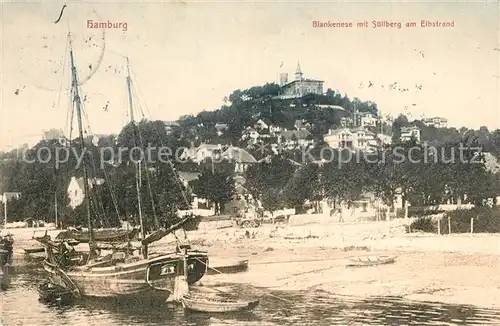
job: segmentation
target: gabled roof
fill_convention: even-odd
[[[230,146],[226,151],[222,153],[222,157],[231,160],[233,160],[239,163],[255,163],[257,162],[255,158],[249,153],[245,150],[238,147]]]
[[[214,145],[216,144],[207,144],[204,143],[200,144],[196,149],[196,151],[200,150],[200,149],[215,150],[221,149],[221,145],[220,144]]]
[[[337,129],[330,129],[328,134],[324,135],[326,136],[331,135],[335,135],[343,133],[347,133],[352,134],[351,130],[348,128],[341,128]]]
[[[282,86],[283,87],[285,88],[295,83],[300,82],[317,82],[324,83],[324,81],[323,80],[307,79],[303,79],[299,80],[294,80]]]
[[[401,129],[402,132],[414,130],[419,130],[421,129],[416,126],[412,125],[413,126],[403,126]]]
[[[178,173],[179,177],[187,182],[189,182],[198,179],[198,177],[202,174],[200,173],[192,172],[188,172],[178,171]]]
[[[245,187],[240,184],[235,184],[235,193],[238,194],[242,195],[245,194],[249,193],[249,192]]]
[[[312,134],[307,130],[292,130],[290,131],[285,131],[281,132],[281,136],[283,137],[287,140],[291,140],[293,138],[294,134],[295,136],[298,140],[301,139],[305,139]]]
[[[375,117],[377,116],[371,112],[367,111],[362,111],[364,112],[357,112],[357,114],[361,116],[366,116],[364,117],[368,116]]]
[[[90,179],[89,178],[88,182],[90,186],[95,185],[102,185],[105,181],[104,179],[94,178]],[[72,177],[72,179],[74,178],[80,189],[84,190],[84,185],[83,178],[78,178]]]
[[[3,196],[0,196],[0,201],[2,202],[7,201],[7,202],[13,199],[16,199],[20,197],[21,195],[21,193],[19,192],[6,192],[1,195]]]

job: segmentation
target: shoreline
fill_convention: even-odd
[[[500,234],[459,234],[445,235],[423,234],[407,234],[391,231],[387,225],[382,227],[383,233],[371,228],[368,237],[362,232],[354,236],[347,226],[331,225],[277,226],[265,226],[249,230],[253,237],[245,238],[245,229],[208,229],[188,232],[193,247],[208,251],[212,267],[222,260],[249,260],[249,270],[242,273],[204,276],[200,283],[204,286],[232,283],[245,283],[257,288],[273,291],[300,291],[321,290],[335,295],[366,298],[388,296],[395,296],[410,300],[475,306],[483,308],[500,309]],[[396,263],[369,267],[345,268],[346,259],[350,256],[388,254],[398,255]],[[23,239],[20,232],[13,231],[20,236],[14,245],[18,258],[23,248],[36,246],[36,241],[29,239]],[[151,247],[151,252],[174,248],[175,240],[170,235]],[[354,225],[355,230],[363,229],[364,225]],[[295,239],[284,239],[293,234]]]

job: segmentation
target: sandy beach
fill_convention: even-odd
[[[419,234],[405,234],[402,230],[400,221],[357,224],[350,225],[331,223],[290,226],[263,225],[259,228],[249,230],[251,238],[245,237],[245,229],[225,228],[222,222],[201,223],[199,231],[188,232],[193,247],[208,250],[212,266],[247,258],[250,266],[246,273],[219,275],[206,275],[200,283],[207,286],[223,283],[246,283],[263,289],[282,290],[322,290],[337,295],[366,297],[375,296],[400,296],[408,299],[458,304],[467,304],[488,308],[500,308],[500,234],[455,234],[449,235]],[[392,264],[359,268],[345,268],[346,259],[353,255],[388,253],[398,255],[397,261]],[[16,252],[19,258],[23,248],[36,246],[36,242],[30,240],[34,230],[12,229],[16,242]],[[169,236],[156,243],[152,250],[164,250],[173,245],[173,237]],[[58,231],[50,231],[54,236]]]

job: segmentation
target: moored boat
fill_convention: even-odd
[[[98,229],[94,230],[92,235],[94,241],[103,242],[114,242],[121,241],[134,240],[137,236],[140,231],[136,228],[129,230],[125,230],[113,228],[107,229]],[[73,229],[71,230],[66,230],[59,233],[56,237],[57,240],[75,240],[79,242],[89,242],[90,236],[89,231],[82,231]]]
[[[226,261],[218,263],[211,263],[208,268],[207,273],[207,275],[222,274],[227,274],[243,272],[247,270],[248,270],[248,264],[249,264],[248,260],[240,260],[235,262],[233,261]]]
[[[31,248],[24,248],[24,250],[25,254],[29,254],[40,253],[45,252],[45,249],[42,247],[33,247]]]
[[[119,252],[96,259],[92,262],[87,263],[89,253],[78,253],[65,242],[53,242],[47,237],[35,238],[47,248],[47,256],[43,264],[44,271],[48,274],[51,283],[71,290],[75,296],[104,297],[111,297],[134,296],[148,293],[153,294],[161,291],[167,298],[172,292],[176,276],[186,269],[187,273],[186,280],[189,285],[195,283],[203,277],[206,272],[209,262],[207,253],[203,251],[192,250],[188,248],[180,248],[174,252],[158,254],[152,254],[145,258],[138,256],[128,256],[123,252]],[[153,240],[158,236],[168,234],[181,226],[189,217],[165,230],[162,234],[153,236]],[[148,239],[144,239],[144,243],[148,244]],[[188,265],[184,269],[184,261]]]
[[[348,258],[348,262],[345,266],[351,267],[372,266],[386,264],[394,263],[397,257],[398,256],[392,255],[363,255],[365,256],[360,256],[352,257]]]
[[[135,182],[137,197],[138,227],[130,229],[97,229],[93,226],[98,220],[104,225],[105,210],[103,205],[96,203],[103,198],[97,188],[92,186],[89,173],[96,170],[92,155],[86,155],[87,151],[82,118],[85,114],[80,89],[81,84],[78,78],[70,33],[68,33],[68,50],[71,72],[71,101],[78,124],[78,142],[82,155],[82,163],[79,167],[83,176],[83,191],[85,206],[87,227],[85,231],[72,230],[63,232],[53,242],[49,235],[36,238],[44,247],[46,254],[43,267],[48,276],[50,283],[70,291],[74,297],[113,297],[150,295],[160,292],[167,298],[172,293],[174,300],[179,300],[190,285],[201,279],[206,272],[209,263],[207,252],[192,250],[190,246],[184,243],[176,236],[178,246],[174,252],[159,254],[148,253],[148,245],[186,226],[191,221],[191,227],[197,227],[200,219],[193,216],[172,219],[171,212],[162,211],[163,217],[170,217],[158,224],[155,202],[149,179],[149,169],[147,160],[134,162],[131,157],[129,163],[135,165]],[[144,170],[150,195],[153,220],[149,228],[145,224],[142,213],[141,176]],[[127,86],[129,98],[131,125],[133,129],[134,145],[139,146],[136,140],[141,138],[134,117],[129,63],[127,58]],[[112,187],[108,187],[117,217],[122,216]],[[71,241],[88,244],[88,251],[84,252],[78,251],[71,245]],[[139,231],[141,236],[141,246],[133,247],[131,242]],[[184,192],[181,182],[177,180],[187,205],[190,205]],[[171,161],[169,166],[177,177]],[[100,250],[110,250],[107,256]],[[147,236],[148,229],[154,231]],[[134,251],[139,251],[137,256]]]
[[[257,300],[250,301],[238,300],[227,299],[221,298],[216,298],[197,295],[191,293],[188,295],[184,296],[181,300],[184,309],[193,311],[211,313],[223,313],[241,311],[248,311],[253,309],[259,305],[259,301]]]

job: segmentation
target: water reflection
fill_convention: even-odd
[[[38,325],[42,319],[48,325],[67,323],[77,325],[98,324],[102,326],[130,325],[134,324],[151,326],[168,324],[184,326],[190,325],[209,326],[229,325],[234,326],[248,325],[257,326],[282,325],[307,325],[324,326],[353,324],[374,325],[449,325],[464,324],[471,325],[500,324],[500,311],[485,309],[469,306],[461,306],[424,302],[415,302],[396,297],[385,297],[365,299],[333,295],[319,291],[311,291],[306,293],[272,292],[274,295],[285,298],[287,303],[270,296],[262,295],[262,291],[244,285],[236,286],[234,290],[245,297],[258,296],[262,303],[252,312],[225,314],[211,314],[184,312],[182,308],[176,305],[166,304],[164,298],[157,298],[150,300],[119,300],[87,299],[71,303],[47,303],[39,302],[36,288],[41,281],[40,274],[34,273],[8,276],[8,284],[0,294],[3,307],[4,325]]]

